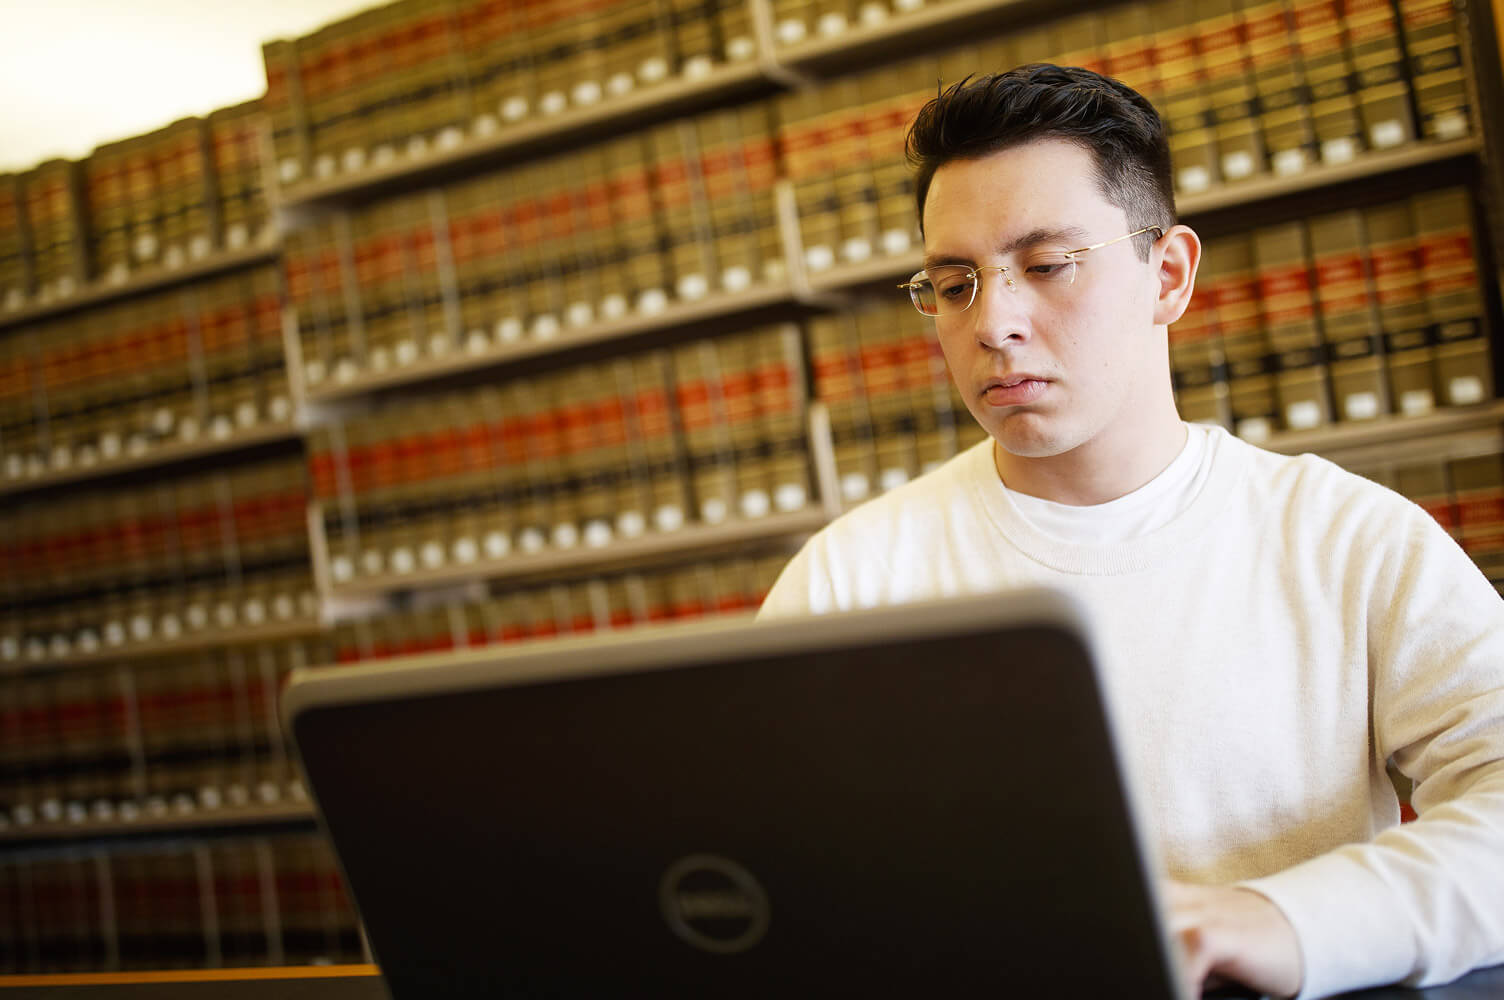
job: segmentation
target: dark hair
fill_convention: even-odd
[[[1000,74],[966,77],[923,106],[907,135],[907,157],[916,170],[916,204],[922,231],[925,199],[935,171],[952,160],[977,158],[1040,139],[1060,139],[1078,144],[1093,155],[1100,192],[1109,203],[1124,209],[1131,230],[1154,225],[1166,231],[1176,221],[1170,156],[1163,123],[1147,99],[1120,82],[1086,69],[1033,63]],[[1140,257],[1147,260],[1154,234],[1145,234],[1133,240]]]

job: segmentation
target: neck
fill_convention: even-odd
[[[1071,506],[1090,506],[1108,502],[1135,491],[1159,475],[1179,454],[1187,441],[1186,428],[1167,395],[1165,406],[1128,425],[1126,421],[1068,452],[1036,459],[1015,456],[993,442],[994,464],[1001,479],[1011,491]]]

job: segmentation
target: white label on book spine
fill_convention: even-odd
[[[827,37],[832,37],[843,33],[847,30],[848,24],[845,14],[837,11],[827,11],[820,16],[817,25],[817,30],[820,35]]]
[[[438,540],[429,540],[422,545],[420,552],[420,558],[425,568],[435,569],[443,565],[445,561],[445,551],[443,545]]]
[[[404,367],[411,365],[418,358],[419,350],[416,341],[410,338],[404,338],[397,343],[395,349],[395,356],[397,364]]]
[[[400,546],[392,550],[389,560],[392,571],[401,574],[411,573],[416,567],[416,559],[411,549],[406,546]]]
[[[807,491],[804,485],[796,483],[785,483],[776,487],[774,491],[774,503],[779,512],[790,512],[802,509],[807,504]]]
[[[494,529],[487,532],[483,538],[482,543],[486,557],[493,560],[504,558],[511,551],[511,538],[505,533]]]
[[[542,96],[539,103],[540,111],[547,116],[560,113],[568,107],[568,99],[562,91],[550,91]]]
[[[1381,149],[1390,148],[1401,144],[1406,141],[1406,129],[1400,121],[1395,119],[1391,119],[1376,123],[1371,127],[1370,134],[1371,143],[1376,148]]]
[[[851,501],[867,498],[871,488],[869,479],[864,473],[853,472],[844,474],[840,480],[841,493],[844,500]]]
[[[1482,379],[1478,376],[1469,374],[1455,377],[1448,382],[1448,393],[1451,405],[1468,405],[1480,402],[1484,399],[1484,388]]]
[[[658,507],[654,513],[654,524],[659,531],[668,532],[677,530],[685,523],[682,509],[677,505],[668,504]]]
[[[881,471],[879,478],[879,484],[880,490],[885,492],[903,484],[907,482],[909,478],[907,470],[900,467],[891,467]]]
[[[810,270],[818,272],[826,270],[834,265],[836,257],[835,253],[829,246],[817,245],[806,248],[806,263]]]
[[[555,546],[562,549],[572,549],[578,544],[580,537],[577,526],[569,522],[562,522],[554,526],[552,530],[552,541]]]
[[[585,80],[576,84],[572,91],[572,96],[575,103],[584,106],[589,106],[600,102],[603,95],[603,89],[599,82],[592,80]]]
[[[1379,412],[1379,401],[1376,393],[1369,391],[1349,393],[1344,400],[1344,414],[1348,420],[1366,420],[1375,418]]]
[[[503,119],[509,122],[515,122],[527,116],[529,109],[528,101],[523,96],[511,96],[502,101],[500,108]]]
[[[1262,417],[1242,419],[1236,423],[1236,434],[1245,440],[1256,443],[1268,440],[1272,430],[1269,419]]]
[[[1351,137],[1341,137],[1325,141],[1321,147],[1321,152],[1323,161],[1330,164],[1339,164],[1351,162],[1356,156],[1359,150],[1356,141]]]
[[[561,326],[558,318],[550,314],[543,314],[534,318],[531,328],[532,337],[542,340],[552,339],[560,332]]]
[[[1402,414],[1406,416],[1417,416],[1430,413],[1434,408],[1434,398],[1430,389],[1411,389],[1402,393],[1400,402]]]
[[[1255,165],[1253,157],[1246,151],[1237,151],[1226,155],[1222,159],[1222,168],[1224,176],[1228,179],[1240,179],[1248,177],[1254,173]]]
[[[368,575],[375,575],[382,572],[385,564],[383,553],[378,549],[371,547],[362,550],[360,555],[362,571]]]
[[[771,508],[771,501],[767,491],[760,489],[752,489],[742,494],[739,505],[742,516],[749,518],[760,518],[767,515]]]
[[[370,370],[374,372],[383,372],[391,368],[391,351],[384,345],[378,345],[370,349],[367,358],[367,363]]]
[[[704,523],[714,525],[725,521],[729,513],[728,506],[723,499],[716,497],[710,497],[703,501],[700,508],[701,519]]]
[[[611,75],[608,79],[606,85],[607,92],[613,96],[619,97],[633,90],[635,86],[635,81],[631,74],[624,72],[618,72]]]
[[[1203,165],[1195,165],[1184,168],[1177,173],[1177,180],[1180,191],[1187,193],[1198,193],[1209,188],[1212,180],[1210,171]]]
[[[721,274],[722,286],[727,292],[733,293],[743,291],[751,285],[752,278],[750,270],[743,266],[737,265],[726,268]]]
[[[646,531],[646,520],[642,513],[634,510],[622,512],[617,519],[617,531],[625,538],[634,538],[639,537]]]
[[[584,533],[584,542],[588,548],[600,548],[610,544],[613,539],[612,530],[609,524],[603,520],[593,520],[586,525]]]
[[[534,527],[524,528],[519,534],[518,543],[523,553],[534,554],[543,550],[547,543],[542,531]]]
[[[781,44],[791,45],[803,40],[807,33],[806,25],[800,19],[788,18],[779,23],[776,30],[777,39]]]
[[[1315,400],[1301,400],[1290,403],[1286,409],[1286,421],[1290,428],[1300,430],[1313,428],[1320,425],[1322,421],[1321,407]]]

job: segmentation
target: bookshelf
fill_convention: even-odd
[[[106,665],[151,660],[160,657],[257,643],[309,637],[322,634],[326,629],[318,619],[296,618],[292,620],[227,628],[211,628],[172,639],[133,641],[128,638],[119,646],[110,646],[89,652],[76,651],[58,657],[45,652],[41,657],[17,656],[14,660],[0,661],[0,675],[62,670],[97,665]]]
[[[24,825],[11,824],[0,828],[0,850],[35,844],[78,844],[172,836],[187,836],[207,832],[223,833],[268,828],[313,830],[316,818],[312,804],[302,801],[289,803],[251,804],[208,809],[197,807],[168,807],[160,813],[142,812],[129,818],[89,816],[56,822],[36,822]]]

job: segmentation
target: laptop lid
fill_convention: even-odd
[[[906,997],[987,990],[1022,996],[1086,996],[1132,984],[1134,997],[1180,996],[1088,636],[1076,607],[1057,593],[1032,591],[764,624],[706,623],[448,655],[440,662],[298,671],[283,697],[284,720],[298,747],[313,796],[394,997],[621,995],[750,997],[851,994]]]

